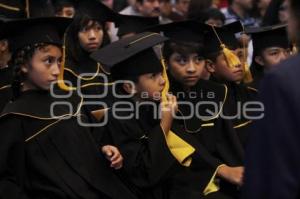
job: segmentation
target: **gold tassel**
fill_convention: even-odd
[[[60,73],[58,77],[58,84],[59,88],[65,91],[69,91],[76,90],[76,87],[68,86],[65,84],[64,77],[64,72],[66,56],[66,48],[65,43],[66,45],[66,39],[67,33],[66,33],[65,32],[64,37],[62,49],[62,60],[60,69]],[[66,31],[67,32],[67,29]]]
[[[229,68],[234,68],[239,66],[240,65],[241,65],[240,59],[230,50],[224,45],[226,44],[221,44],[222,51],[225,58],[227,64]]]
[[[30,18],[30,9],[29,0],[25,0],[27,1],[24,3],[26,3],[25,7],[26,17],[29,18]]]
[[[239,59],[231,50],[226,47],[226,46],[221,40],[214,26],[212,24],[211,27],[215,34],[217,38],[220,43],[220,46],[222,50],[224,56],[227,64],[229,68],[234,68],[240,65],[241,65],[241,63]]]
[[[248,55],[246,45],[246,39],[242,39],[243,45],[243,63],[244,75],[243,82],[247,84],[252,82],[253,81],[253,77],[251,71],[250,72],[250,67],[247,61],[248,56],[246,55]],[[245,30],[243,25],[243,34],[245,34]]]
[[[243,82],[246,83],[251,83],[253,80],[252,74],[250,70],[250,68],[247,62],[244,62],[243,66],[244,68],[244,75]]]
[[[186,167],[190,166],[192,162],[192,158],[191,155],[195,152],[195,148],[193,147],[174,133],[175,132],[169,131],[168,133],[164,132],[165,138],[169,149],[172,154],[178,162],[182,165]],[[162,92],[162,103],[167,102],[167,94],[169,91],[170,86],[169,81],[167,74],[165,60],[161,52],[161,63],[163,67],[163,74],[162,74],[165,81],[165,86]]]

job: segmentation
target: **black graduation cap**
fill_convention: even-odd
[[[162,72],[163,68],[161,63],[158,58],[153,49],[154,46],[168,40],[166,37],[164,37],[157,33],[145,32],[126,38],[122,39],[107,46],[91,54],[91,58],[104,65],[110,67],[111,75],[115,80],[122,79],[128,77],[137,76],[148,73],[153,73]]]
[[[27,17],[28,18],[46,17],[50,17],[54,16],[54,9],[51,1],[49,0],[22,0],[25,1],[25,9]]]
[[[52,0],[52,3],[54,6],[55,7],[72,6],[76,7],[77,5],[77,0]]]
[[[59,17],[50,17],[46,18],[34,18],[17,20],[9,21],[5,23],[5,29],[6,33],[9,33],[10,46],[12,51],[13,52],[26,46],[39,43],[47,43],[51,44],[62,45],[62,40],[65,30],[71,22],[72,20],[67,18]]]
[[[24,18],[26,17],[25,8],[24,0],[0,0],[0,17],[13,18]]]
[[[208,25],[192,20],[188,20],[184,21],[176,22],[165,24],[163,24],[151,27],[146,30],[148,31],[159,32],[163,32],[164,36],[168,37],[171,40],[176,41],[191,42],[195,42],[202,43],[203,41],[204,33],[209,30],[210,27]]]
[[[116,21],[118,18],[118,14],[102,3],[98,0],[78,0],[77,5],[75,17],[78,16],[87,16],[92,19],[94,19],[101,22],[112,21]]]
[[[159,24],[159,18],[157,17],[144,17],[140,16],[124,15],[119,14],[119,16],[120,20],[116,23],[116,27],[118,27],[118,31],[117,35],[120,37],[122,37],[124,35],[131,33],[138,33],[147,28],[155,25]]]
[[[224,44],[227,48],[231,49],[235,49],[239,47],[240,45],[236,37],[235,38],[235,34],[243,31],[244,30],[242,25],[240,21],[237,21],[232,23],[225,25],[221,27],[215,27],[210,25],[210,30],[206,33],[204,37],[205,51],[207,54],[219,52],[219,51],[223,50],[221,44]]]
[[[281,24],[279,25],[269,26],[258,28],[250,28],[246,30],[246,33],[251,35],[253,42],[254,53],[256,54],[268,47],[277,47],[288,48],[289,46],[289,42],[288,35],[286,30],[287,26],[287,24]]]

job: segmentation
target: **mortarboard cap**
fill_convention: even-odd
[[[6,33],[9,33],[9,38],[12,52],[13,52],[26,46],[39,43],[47,43],[51,44],[62,45],[62,40],[65,30],[71,22],[72,20],[67,18],[57,17],[50,17],[46,18],[34,18],[18,20],[13,20],[5,23],[5,29]]]
[[[0,0],[0,17],[13,18],[25,18],[26,16],[25,9],[25,5],[23,0]]]
[[[277,47],[288,48],[289,46],[289,42],[288,35],[286,30],[287,26],[286,24],[283,24],[279,25],[269,26],[258,28],[250,28],[246,30],[246,33],[251,35],[253,42],[254,53],[258,53],[266,48],[271,47]]]
[[[107,46],[91,54],[91,58],[104,65],[110,67],[112,77],[116,80],[128,77],[137,76],[148,73],[153,73],[162,72],[163,68],[161,63],[158,58],[153,49],[154,46],[168,40],[167,38],[160,35],[161,34],[155,33],[145,32],[126,38],[122,39]]]
[[[205,32],[209,30],[210,27],[208,25],[204,24],[192,20],[188,20],[186,21],[174,22],[172,23],[164,24],[151,27],[147,29],[148,31],[159,32],[163,32],[164,36],[165,36],[171,39],[169,40],[177,41],[190,42],[194,42],[203,43],[203,37]]]
[[[58,7],[68,6],[72,6],[76,7],[77,3],[78,0],[52,0],[52,3],[55,8]]]
[[[235,49],[239,47],[240,45],[238,41],[235,36],[235,34],[243,31],[243,27],[241,23],[238,21],[223,26],[221,27],[216,27],[210,26],[210,31],[206,32],[205,36],[204,37],[205,45],[206,49],[205,50],[207,54],[219,52],[223,49],[222,48],[221,44],[224,44],[227,48],[231,49]]]
[[[118,31],[117,35],[120,37],[124,36],[124,35],[132,33],[136,34],[149,27],[159,24],[159,18],[157,17],[145,17],[139,16],[123,15],[119,14],[120,20],[116,23],[116,27],[118,27]]]
[[[106,6],[98,0],[79,0],[77,3],[75,18],[77,16],[87,16],[92,19],[94,19],[101,22],[112,21],[116,21],[118,18],[118,14]]]

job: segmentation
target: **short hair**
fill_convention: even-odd
[[[195,42],[186,42],[180,41],[173,42],[175,41],[168,41],[170,42],[166,42],[163,48],[163,55],[167,62],[169,62],[169,60],[172,54],[174,53],[178,53],[183,55],[186,56],[193,53],[198,53],[196,54],[202,55],[203,49],[204,48],[203,44],[202,44]]]

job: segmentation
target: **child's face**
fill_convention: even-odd
[[[180,54],[176,52],[170,56],[169,61],[169,70],[172,76],[185,87],[189,88],[195,85],[199,80],[205,68],[205,62],[204,58],[199,56],[197,53],[193,53],[186,56]]]
[[[52,83],[55,83],[60,73],[60,69],[62,54],[61,50],[59,47],[52,45],[48,45],[46,46],[36,50],[33,55],[30,63],[25,65],[21,68],[22,72],[25,73],[26,79],[24,83],[24,86],[30,89],[35,89],[39,88],[40,89],[49,90]]]
[[[257,56],[255,59],[256,62],[265,67],[265,69],[271,69],[274,65],[278,64],[289,57],[289,51],[290,50],[279,47],[269,47],[262,51],[261,56]]]
[[[80,46],[86,51],[90,53],[96,51],[102,45],[104,34],[102,25],[97,22],[95,22],[91,20],[83,29],[79,31],[78,35]]]
[[[140,75],[138,79],[138,83],[135,84],[136,90],[138,95],[143,99],[145,98],[156,101],[159,101],[161,97],[161,93],[163,90],[166,82],[165,81],[162,75],[162,73],[147,73],[149,74]]]
[[[73,18],[75,14],[75,8],[72,6],[66,6],[62,7],[62,9],[58,11],[55,15],[59,17]]]
[[[239,65],[234,68],[229,68],[227,64],[226,60],[223,54],[222,53],[218,55],[215,62],[211,62],[211,59],[209,62],[211,67],[208,67],[213,76],[220,80],[223,80],[233,82],[239,82],[243,79],[244,75],[244,67],[243,69],[242,65]],[[243,62],[243,53],[242,49],[235,49],[237,50],[232,50],[233,53],[237,55],[237,56],[241,61],[242,64]]]

